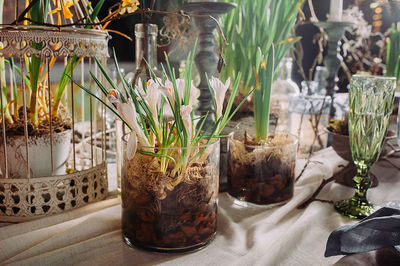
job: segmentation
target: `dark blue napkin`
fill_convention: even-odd
[[[345,255],[358,253],[362,253],[383,248],[400,245],[400,209],[391,207],[383,207],[374,213],[355,224],[342,226],[334,230],[329,236],[324,257],[339,255]]]

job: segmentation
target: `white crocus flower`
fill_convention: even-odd
[[[159,84],[153,80],[150,80],[146,82],[147,87],[147,91],[146,95],[144,99],[149,107],[150,111],[152,114],[153,119],[157,124],[157,106],[160,104],[161,96],[159,88]]]
[[[165,84],[158,87],[159,94],[165,97],[164,107],[163,112],[163,116],[168,118],[172,118],[173,117],[173,113],[170,105],[169,102],[173,105],[174,105],[174,100],[175,98],[174,93],[174,89],[171,82],[171,84]],[[161,101],[161,96],[160,99]]]
[[[136,137],[130,137],[128,141],[133,141],[137,142],[135,144],[131,143],[131,144],[127,143],[132,147],[136,147],[138,141],[141,147],[149,147],[151,146],[145,136],[142,130],[137,122],[137,116],[135,107],[132,101],[127,103],[121,103],[117,105],[117,109],[119,114],[121,118],[125,120],[131,128],[133,132]],[[130,149],[131,154],[126,156],[133,156],[136,151],[136,150]]]
[[[223,104],[225,96],[230,84],[230,79],[229,77],[225,83],[225,84],[217,78],[213,77],[210,80],[210,84],[213,90],[216,103],[216,120],[217,120],[222,116]]]
[[[111,90],[107,96],[108,100],[116,106],[117,111],[120,116],[128,125],[132,129],[134,137],[131,136],[128,141],[128,146],[130,149],[130,153],[127,157],[133,156],[136,151],[137,143],[138,141],[142,147],[148,147],[150,146],[141,129],[137,122],[137,116],[135,107],[133,102],[129,102],[123,103],[121,100],[119,92],[115,90]],[[130,142],[136,142],[134,143],[129,143]]]
[[[166,81],[163,86],[160,87],[160,92],[166,97],[169,102],[173,105],[175,101],[175,94],[173,85],[171,81],[167,80]]]
[[[159,129],[158,112],[158,108],[161,104],[161,94],[159,88],[159,83],[151,79],[146,82],[147,89],[146,92],[146,96],[144,97],[143,98],[148,106],[151,113],[151,115],[155,125],[155,129],[158,136],[161,136],[160,127]],[[155,143],[155,138],[156,136],[154,134],[152,143]]]
[[[175,93],[173,84],[170,80],[166,80],[164,86],[161,87],[161,90],[164,95],[173,103],[175,102]],[[191,83],[191,87],[189,91],[189,105],[192,106],[195,104],[197,99],[199,95],[199,90],[194,85],[193,80]],[[176,86],[179,99],[180,102],[182,102],[184,98],[185,88],[185,80],[183,79],[176,79]]]
[[[180,110],[180,114],[186,130],[188,141],[187,145],[190,146],[190,142],[192,137],[192,123],[191,118],[192,106],[188,105],[182,105]]]
[[[168,80],[166,80],[163,86],[160,86],[159,89],[162,95],[164,95],[166,99],[166,101],[164,105],[163,115],[168,118],[172,118],[174,117],[172,109],[173,111],[175,104],[175,92],[174,87],[172,82]],[[181,84],[180,82],[178,83],[177,81],[177,86],[179,99],[181,99],[179,91],[180,89]]]
[[[120,93],[118,91],[114,90],[110,90],[110,91],[107,95],[108,100],[113,104],[116,104],[121,103]]]
[[[176,79],[176,83],[179,99],[181,101],[183,101],[184,97],[185,85],[185,80],[181,79],[177,78],[179,79]],[[170,82],[168,79],[167,82]]]
[[[176,85],[177,93],[179,98],[179,102],[182,102],[183,98],[184,100],[185,81],[186,80],[180,79],[176,79]],[[170,80],[166,80],[164,86],[168,91],[169,94],[166,95],[172,103],[175,101],[175,92],[173,84]]]
[[[199,95],[199,91],[198,88],[195,87],[193,81],[191,81],[191,86],[189,92],[189,101],[188,105],[192,106],[195,105],[196,102]],[[178,94],[180,98],[180,100],[183,100],[184,98],[185,86],[185,80],[181,79],[177,79],[176,81],[178,92]]]

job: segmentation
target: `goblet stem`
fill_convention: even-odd
[[[368,202],[366,198],[367,191],[371,185],[371,180],[369,176],[369,171],[370,167],[366,166],[365,164],[355,163],[357,170],[357,174],[353,179],[354,183],[355,193],[354,198],[356,198],[361,202]]]
[[[366,197],[367,191],[371,184],[371,180],[369,177],[369,166],[355,162],[357,169],[357,175],[353,178],[355,190],[355,194],[351,199],[347,200],[341,201],[335,204],[335,208],[342,214],[351,218],[356,219],[361,219],[373,213],[375,209],[373,205],[369,203]]]

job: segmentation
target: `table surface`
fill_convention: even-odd
[[[61,264],[86,265],[152,265],[156,264],[169,265],[330,265],[338,261],[342,256],[325,258],[324,253],[327,239],[330,233],[339,226],[357,222],[337,214],[332,204],[315,201],[302,210],[295,208],[311,195],[320,184],[323,178],[328,178],[346,164],[330,147],[315,154],[303,175],[296,184],[294,198],[285,205],[269,209],[261,207],[253,208],[243,208],[235,205],[227,193],[221,193],[219,199],[217,236],[214,241],[202,250],[187,254],[159,254],[128,247],[122,240],[120,223],[121,215],[120,199],[112,198],[69,212],[29,222],[0,227],[0,264],[23,265],[57,265]],[[369,189],[368,198],[380,206],[392,201],[400,200],[400,171],[387,161],[381,161],[374,165],[372,172],[379,178],[380,183],[378,187]],[[352,197],[353,189],[331,182],[321,192],[318,198],[336,201]],[[297,169],[298,174],[304,165],[304,160],[298,160]],[[400,158],[391,157],[390,161],[400,167]]]

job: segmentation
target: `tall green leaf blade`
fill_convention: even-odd
[[[87,24],[94,22],[103,5],[105,1],[106,0],[99,0],[99,1],[96,5],[89,17],[91,18],[89,19],[88,20],[87,18],[86,23],[89,23]],[[85,25],[85,28],[90,28],[93,26],[89,25]]]

